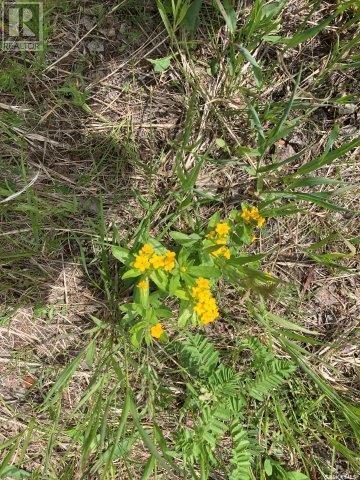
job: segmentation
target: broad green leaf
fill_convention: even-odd
[[[272,474],[272,469],[273,471],[271,461],[270,459],[266,459],[264,463],[264,467],[265,473],[269,476],[273,475]]]
[[[131,269],[129,270],[123,274],[122,278],[123,280],[131,278],[135,278],[142,275],[142,272],[140,270],[136,269]]]
[[[150,275],[151,280],[157,285],[160,290],[166,290],[168,282],[168,280],[166,274],[161,270],[154,270]]]
[[[188,31],[193,32],[195,31],[198,25],[199,21],[199,16],[202,5],[202,0],[193,0],[193,1],[188,9],[186,14],[182,22],[182,24]]]
[[[191,317],[192,316],[192,312],[187,308],[185,308],[180,315],[178,319],[178,326],[181,328],[185,327],[187,325],[188,321]]]
[[[154,65],[154,71],[160,73],[168,69],[171,63],[172,56],[168,56],[166,57],[159,58],[157,59],[147,59],[148,61]]]
[[[132,256],[129,251],[128,249],[118,246],[113,246],[112,248],[112,252],[113,256],[121,262],[127,265],[130,263]]]
[[[188,273],[191,275],[198,277],[202,277],[211,279],[215,279],[219,278],[221,274],[220,270],[216,267],[212,266],[192,266],[188,268]]]
[[[177,243],[181,245],[190,246],[201,240],[200,236],[194,233],[188,235],[181,232],[173,231],[171,231],[170,234],[171,238],[173,238]]]
[[[172,317],[172,313],[171,309],[170,309],[166,307],[164,307],[157,309],[156,312],[157,317],[162,318],[167,318],[167,319]]]
[[[300,472],[294,471],[290,472],[286,472],[286,480],[310,480],[308,476]]]
[[[257,262],[267,256],[265,255],[267,254],[256,254],[254,255],[242,256],[234,258],[232,258],[226,262],[230,265],[235,266],[240,266],[255,262]]]
[[[14,466],[9,465],[2,470],[0,474],[0,478],[9,479],[23,479],[30,478],[31,474],[30,473],[18,468]]]

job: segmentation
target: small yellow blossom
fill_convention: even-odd
[[[158,269],[162,268],[166,271],[169,272],[175,268],[175,259],[176,255],[175,252],[167,251],[164,255],[160,255],[155,252],[154,247],[148,243],[143,245],[143,246],[135,257],[135,262],[134,260],[133,266],[143,272],[151,268]]]
[[[170,271],[174,269],[175,267],[175,252],[169,251],[168,250],[164,256],[164,270],[166,271]]]
[[[212,252],[212,255],[216,257],[218,257],[222,256],[226,259],[230,259],[231,255],[230,249],[225,246],[223,246],[218,249]]]
[[[153,254],[154,253],[154,249],[152,245],[148,243],[147,243],[145,244],[144,244],[140,251],[140,255],[141,254],[149,256]]]
[[[163,335],[164,331],[163,327],[161,323],[157,323],[156,325],[152,326],[150,330],[151,336],[157,339],[158,339]]]
[[[250,223],[254,222],[258,224],[256,225],[261,228],[265,223],[265,218],[261,216],[261,215],[257,207],[253,207],[249,208],[246,208],[242,211],[241,216],[243,218],[245,222]]]
[[[215,242],[218,245],[226,245],[227,243],[227,237],[220,237],[216,239]]]
[[[215,231],[218,236],[225,236],[229,234],[231,229],[227,222],[220,222],[219,224],[218,222],[215,228]]]
[[[227,259],[231,257],[230,250],[225,246],[228,244],[229,236],[231,229],[230,225],[226,222],[220,222],[216,224],[215,229],[208,233],[207,238],[213,240],[216,245],[220,245],[223,246],[213,251],[212,255],[216,257],[222,256]]]
[[[201,277],[197,279],[196,284],[191,290],[192,296],[196,302],[194,307],[194,311],[198,316],[201,323],[205,325],[214,321],[219,317],[219,313],[215,298],[212,295],[210,289],[210,281]]]
[[[142,279],[144,280],[140,280],[137,285],[140,289],[146,291],[147,289],[148,291],[149,283],[147,279]]]
[[[264,217],[260,216],[257,221],[258,227],[262,228],[264,226],[265,222],[266,221]]]
[[[210,287],[210,282],[209,280],[202,277],[199,277],[196,282],[196,285],[201,288],[204,289],[209,289]]]
[[[150,263],[148,257],[141,254],[135,256],[135,261],[133,264],[134,268],[138,269],[142,272],[143,272],[147,269],[150,268]]]
[[[156,254],[155,254],[150,258],[150,262],[153,268],[158,269],[164,267],[164,257],[160,255]]]

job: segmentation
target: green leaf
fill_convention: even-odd
[[[286,472],[286,480],[309,480],[309,477],[306,475],[300,472],[294,471],[290,472]]]
[[[282,198],[287,198],[308,201],[329,210],[341,212],[345,212],[349,210],[348,209],[338,206],[326,200],[326,197],[320,193],[316,194],[310,194],[298,192],[293,192],[286,191],[282,192],[265,192],[270,195],[274,195],[277,199]]]
[[[45,398],[43,404],[44,409],[48,403],[54,398],[58,398],[62,392],[68,385],[75,372],[83,358],[87,350],[84,350],[76,357],[64,368],[56,381],[50,389],[47,394]]]
[[[236,31],[236,21],[237,23],[236,13],[233,7],[229,1],[230,0],[224,0],[224,5],[222,4],[220,0],[215,0],[216,4],[218,7],[223,17],[230,32],[230,33],[234,34]]]
[[[283,38],[282,42],[288,47],[292,48],[314,37],[331,23],[335,16],[336,15],[332,15],[321,22],[317,25],[313,27],[309,28],[302,32],[297,33],[291,38]]]
[[[180,315],[177,322],[179,327],[182,328],[186,326],[188,322],[192,315],[192,312],[187,308],[185,308]]]
[[[145,321],[139,321],[132,327],[130,332],[131,334],[131,341],[132,345],[136,348],[139,348],[140,345],[144,336],[144,333],[148,327],[148,323]]]
[[[341,146],[338,148],[330,151],[324,155],[324,154],[309,162],[300,167],[294,175],[303,175],[308,173],[332,162],[337,159],[341,157],[350,151],[360,146],[360,136],[349,142]]]
[[[115,258],[121,262],[127,265],[130,263],[132,256],[129,251],[128,249],[118,246],[113,246],[112,249],[112,253]]]
[[[122,278],[123,280],[131,278],[134,278],[139,276],[143,274],[142,273],[140,270],[136,269],[130,269],[123,274]]]
[[[201,240],[200,236],[194,233],[188,235],[181,232],[173,231],[171,231],[170,234],[171,238],[173,238],[177,243],[181,245],[190,246]]]
[[[168,69],[171,63],[172,55],[170,56],[164,57],[156,59],[147,59],[148,61],[154,65],[154,71],[160,73]]]
[[[251,255],[238,257],[228,260],[227,264],[234,266],[240,266],[255,262],[257,262],[267,256],[265,255],[267,254],[254,254],[256,255]]]
[[[323,177],[307,177],[309,178],[299,179],[294,181],[289,184],[289,188],[299,188],[311,186],[326,185],[331,185],[343,183],[337,180]]]
[[[248,62],[251,64],[255,78],[257,86],[261,86],[263,79],[262,71],[260,66],[257,62],[255,58],[253,56],[244,46],[240,45],[238,47],[240,51]]]
[[[267,476],[271,476],[272,474],[272,466],[271,461],[270,459],[266,459],[264,463],[264,469]]]
[[[216,144],[219,148],[224,149],[225,149],[227,145],[225,141],[221,138],[216,138],[215,141]]]
[[[156,313],[157,317],[161,318],[165,318],[167,319],[172,317],[172,313],[171,309],[170,309],[166,307],[162,307],[162,308],[157,309],[155,313]]]
[[[9,466],[5,467],[1,472],[1,476],[0,478],[9,479],[21,479],[30,478],[31,474],[25,471],[26,470],[18,469],[17,467],[9,465]]]
[[[192,266],[188,268],[188,273],[191,275],[198,277],[202,277],[212,279],[220,278],[221,274],[220,270],[216,267],[212,266]]]
[[[155,458],[151,455],[145,465],[145,467],[143,473],[141,477],[141,480],[147,480],[152,476],[156,463],[156,462]]]
[[[161,270],[154,270],[150,275],[151,280],[157,285],[159,289],[165,291],[168,283],[168,280],[166,274]]]
[[[199,21],[199,16],[202,5],[202,0],[194,0],[189,7],[185,16],[182,23],[183,25],[188,31],[193,32],[195,31],[198,25]]]

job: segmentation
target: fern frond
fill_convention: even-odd
[[[242,425],[235,421],[231,426],[231,435],[233,443],[232,456],[230,461],[233,466],[229,476],[229,480],[251,480],[251,468],[253,455],[252,454],[252,446],[246,431]]]
[[[274,359],[267,364],[254,381],[248,384],[248,391],[251,396],[257,400],[261,401],[273,391],[286,382],[289,376],[296,370],[296,366],[287,360],[282,360]]]
[[[239,394],[240,380],[240,376],[233,369],[221,364],[210,376],[208,382],[211,390],[214,395],[219,398],[222,397],[226,397],[230,396],[233,397]]]
[[[187,367],[202,376],[208,376],[217,366],[219,362],[219,354],[215,349],[212,343],[205,337],[199,334],[193,335],[190,333],[182,345],[182,354]]]

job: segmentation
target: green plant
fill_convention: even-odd
[[[254,287],[278,281],[270,275],[263,273],[256,268],[262,255],[244,255],[244,247],[255,240],[253,233],[255,227],[263,227],[265,220],[256,207],[250,208],[244,204],[242,212],[235,210],[231,212],[227,221],[221,221],[219,212],[210,219],[206,232],[201,234],[196,233],[186,234],[175,231],[170,232],[170,236],[179,246],[177,252],[166,250],[162,244],[150,237],[138,252],[134,254],[124,247],[116,246],[112,249],[113,255],[128,268],[122,276],[122,280],[140,279],[134,287],[133,301],[120,306],[125,318],[131,329],[133,345],[139,346],[143,338],[147,343],[151,343],[151,336],[155,338],[165,337],[163,327],[159,320],[172,317],[172,310],[164,304],[174,298],[179,301],[177,325],[180,329],[188,325],[207,325],[218,318],[219,312],[216,301],[211,292],[221,277],[232,283],[242,282]]]

